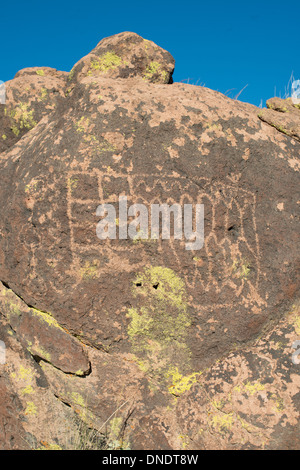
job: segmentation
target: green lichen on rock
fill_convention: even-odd
[[[68,178],[67,183],[67,187],[70,189],[71,193],[74,188],[75,190],[78,184],[78,178]]]
[[[170,393],[176,396],[179,396],[188,391],[194,384],[198,382],[200,375],[201,377],[201,372],[195,372],[189,375],[184,376],[180,374],[178,369],[177,367],[175,368],[171,368],[168,373],[167,376],[172,377],[172,384],[169,388]]]
[[[36,405],[33,402],[29,401],[31,402],[27,402],[26,407],[24,414],[27,415],[36,415],[37,413],[37,409]]]
[[[242,258],[237,258],[233,261],[231,269],[234,276],[239,278],[245,280],[249,277],[251,271],[251,267],[247,260],[246,260]]]
[[[144,80],[150,81],[154,81],[154,82],[158,79],[162,79],[165,83],[167,80],[168,75],[166,71],[162,69],[162,67],[160,63],[155,61],[152,61],[147,67],[145,72],[144,75]]]
[[[80,273],[82,279],[86,280],[97,279],[99,276],[99,261],[97,260],[91,261],[93,262],[86,261],[83,267],[81,268]]]
[[[265,385],[261,384],[261,382],[259,381],[252,382],[248,381],[245,383],[240,384],[242,385],[238,385],[232,389],[236,392],[240,393],[244,393],[249,396],[255,395],[257,393],[264,390],[265,389]]]
[[[88,117],[82,116],[76,123],[76,128],[77,132],[82,133],[87,133],[89,128],[90,120]]]
[[[113,417],[110,421],[107,427],[107,433],[106,437],[107,443],[107,450],[130,450],[130,446],[128,441],[123,439],[122,433],[124,425],[124,420],[120,417]]]
[[[30,385],[28,385],[21,390],[21,395],[25,395],[30,394],[28,395],[35,393],[33,387]]]
[[[46,88],[42,87],[40,95],[40,100],[42,101],[46,101],[48,97],[48,90]]]
[[[31,306],[30,310],[33,315],[37,317],[41,321],[48,324],[49,326],[60,329],[60,330],[65,331],[58,323],[55,319],[50,313],[46,313],[32,307]]]
[[[69,81],[71,81],[73,79],[75,71],[74,66],[69,73],[67,79]]]
[[[223,432],[230,431],[231,428],[233,424],[233,418],[234,420],[233,414],[224,414],[220,415],[216,414],[211,417],[210,422],[210,423],[214,430],[221,433]]]
[[[18,136],[21,130],[25,129],[30,130],[35,127],[37,123],[34,119],[33,114],[33,110],[29,110],[29,104],[20,102],[15,108],[8,113],[9,116],[12,122],[11,128],[13,133]]]
[[[116,150],[115,146],[110,143],[106,139],[102,138],[101,141],[93,134],[91,133],[90,128],[90,118],[83,116],[75,124],[76,132],[82,135],[82,141],[91,149],[98,155],[100,155],[105,152],[113,152]]]
[[[73,403],[82,407],[82,408],[86,408],[86,403],[83,397],[77,392],[72,392],[71,396]]]
[[[50,363],[51,363],[51,356],[42,346],[34,345],[35,346],[30,346],[26,348],[34,355],[37,356]]]
[[[139,302],[139,307],[128,309],[127,316],[130,320],[128,328],[128,334],[137,363],[141,369],[147,374],[172,385],[172,372],[176,368],[181,380],[190,368],[190,351],[187,344],[188,332],[191,322],[188,311],[187,295],[184,282],[173,270],[159,266],[151,266],[146,268],[135,278],[133,295]]]
[[[63,450],[63,448],[57,444],[45,442],[43,442],[41,447],[39,447],[35,450],[40,450],[45,451],[43,450],[58,451]]]
[[[122,63],[122,59],[118,55],[113,52],[108,52],[99,57],[99,59],[95,59],[91,60],[90,67],[88,73],[88,75],[93,75],[94,72],[99,72],[106,73],[110,70],[115,68],[121,65]]]

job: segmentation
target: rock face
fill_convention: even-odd
[[[65,83],[68,73],[58,71],[47,67],[40,68],[36,67],[24,69],[18,72],[13,80],[6,82],[6,100],[7,106],[0,105],[0,124],[1,128],[0,145],[0,153],[11,147],[27,132],[31,130],[40,120],[54,109],[57,101],[57,97],[64,96],[64,91]]]
[[[174,70],[175,62],[171,55],[151,41],[146,40],[134,33],[128,32],[124,32],[102,40],[88,55],[80,60],[72,69],[68,77],[69,84],[77,83],[86,77],[125,78],[141,77],[148,82],[153,83],[161,83],[165,84],[172,83],[172,75]]]
[[[8,423],[9,434],[0,434],[2,448],[66,446],[62,434],[81,434],[71,413],[106,435],[107,442],[118,448],[145,449],[174,449],[299,448],[299,365],[292,361],[292,345],[299,337],[299,135],[293,130],[283,133],[268,111],[281,116],[282,104],[271,100],[275,108],[260,112],[254,106],[234,101],[210,89],[171,82],[175,62],[168,52],[132,33],[124,33],[102,40],[94,50],[75,65],[69,75],[47,68],[24,69],[7,86],[7,105],[0,107],[3,135],[0,159],[1,177],[0,200],[0,299],[1,339],[7,346],[6,364],[0,366],[0,393],[18,402],[19,418],[0,408],[0,419]],[[204,204],[205,224],[204,248],[187,251],[185,240],[140,237],[100,240],[96,234],[98,205],[108,203],[118,208],[119,196],[126,196],[128,204],[142,203],[150,209],[151,204]],[[298,109],[288,101],[291,129],[297,129]],[[45,421],[53,422],[50,433]],[[121,222],[116,209],[116,227]],[[25,436],[21,445],[17,436]],[[68,422],[68,432],[61,422]]]
[[[262,110],[259,114],[260,119],[274,127],[278,130],[295,139],[300,140],[300,106],[299,102],[290,98],[287,99],[273,98],[267,101],[267,105],[268,109]]]

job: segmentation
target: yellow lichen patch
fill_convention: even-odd
[[[29,110],[29,103],[20,103],[9,113],[10,117],[14,123],[11,128],[14,134],[18,136],[21,130],[25,129],[29,130],[36,126],[37,122],[33,119],[33,110]]]
[[[86,144],[88,144],[89,148],[100,154],[104,152],[114,152],[117,148],[111,143],[104,138],[103,137],[100,141],[91,131],[90,121],[88,117],[83,116],[80,120],[76,122],[75,126],[77,132],[83,134],[82,141]]]
[[[44,76],[45,74],[43,69],[40,69],[36,71],[36,74],[40,76]]]
[[[113,417],[110,421],[108,426],[107,437],[106,435],[108,449],[121,450],[129,450],[130,448],[129,443],[122,438],[123,420],[121,417]]]
[[[246,430],[248,433],[252,433],[254,432],[254,428],[247,422],[238,414],[236,416],[237,420],[240,424],[242,428]]]
[[[122,425],[123,421],[121,417],[115,417],[113,418],[112,418],[109,424],[109,435],[108,433],[109,439],[116,439],[118,438],[122,428]]]
[[[102,142],[98,141],[97,144],[96,149],[100,154],[104,152],[113,152],[115,151],[115,147],[107,141],[104,139]]]
[[[84,399],[78,392],[72,392],[71,397],[71,398],[74,403],[75,404],[81,406],[83,408],[87,407]]]
[[[64,331],[63,329],[58,323],[55,319],[50,313],[46,313],[32,307],[31,306],[30,310],[33,314],[33,315],[37,317],[43,322],[48,324],[49,326],[60,329],[60,330]]]
[[[233,424],[233,414],[216,414],[211,417],[210,422],[210,423],[215,430],[222,433],[222,432],[230,430]]]
[[[32,351],[30,350],[34,351],[34,354],[37,355],[42,358],[48,362],[51,362],[51,357],[50,353],[47,352],[43,347],[39,346],[35,346],[32,348],[31,346],[27,348],[29,349],[27,350]]]
[[[72,68],[68,75],[68,76],[67,80],[70,81],[73,79],[75,71],[74,68]]]
[[[187,296],[184,281],[171,269],[160,266],[151,266],[145,268],[141,274],[137,276],[134,282],[135,285],[140,284],[139,294],[145,297],[151,296],[160,301],[169,303],[176,307],[180,308],[183,312],[187,312]],[[186,317],[186,321],[184,326],[189,326],[191,321]],[[157,288],[153,291],[153,287],[157,284]]]
[[[75,411],[85,423],[92,423],[95,421],[95,417],[91,411],[87,409],[87,403],[83,396],[80,393],[76,392],[71,392],[69,396],[70,398],[70,402],[72,405]]]
[[[88,75],[93,75],[94,72],[99,72],[106,73],[110,70],[115,68],[121,65],[122,63],[122,59],[118,55],[113,52],[107,52],[101,56],[97,59],[93,59],[90,64],[90,69],[89,67]]]
[[[20,381],[27,381],[30,383],[32,380],[34,376],[34,372],[29,368],[26,368],[22,365],[21,364],[17,372],[14,372],[10,375],[14,378],[15,378]]]
[[[298,335],[300,335],[300,316],[296,316],[294,320],[294,324],[295,330]]]
[[[69,178],[67,184],[69,188],[71,191],[77,187],[78,183],[78,178]]]
[[[139,300],[140,306],[136,308],[132,307],[126,312],[130,322],[128,326],[128,334],[137,363],[144,372],[155,377],[157,381],[161,380],[174,387],[173,391],[179,393],[184,391],[196,377],[185,373],[190,370],[190,351],[187,344],[188,332],[191,322],[188,312],[187,296],[184,282],[173,270],[159,266],[146,267],[134,280],[133,296]]]
[[[282,413],[284,410],[284,402],[283,398],[282,398],[277,394],[272,394],[271,396],[271,400],[273,400],[275,404],[274,411],[279,412],[277,413]]]
[[[211,403],[214,408],[218,410],[222,410],[223,406],[224,408],[225,403],[223,399],[221,400],[213,400]]]
[[[158,62],[154,61],[148,65],[144,74],[144,80],[150,81],[157,76],[160,78],[162,78],[165,83],[167,80],[168,75],[166,71],[162,69],[162,65]]]
[[[208,123],[204,126],[207,128],[211,131],[215,132],[216,131],[222,131],[222,127],[221,124],[217,123]]]
[[[35,192],[37,189],[38,185],[38,181],[34,180],[33,179],[30,183],[25,186],[25,192],[28,193]]]
[[[30,368],[25,367],[21,364],[15,371],[10,373],[11,379],[15,386],[17,390],[20,390],[20,397],[30,396],[35,394],[34,386],[35,370]],[[25,407],[26,407],[25,411],[25,415],[35,415],[37,411],[36,407],[32,401],[27,401]]]
[[[31,385],[29,385],[25,387],[21,390],[21,395],[31,394],[35,393],[34,390]]]
[[[26,407],[24,414],[27,415],[36,415],[37,413],[37,408],[33,402],[27,402]]]
[[[235,277],[237,277],[244,280],[248,278],[250,274],[251,270],[251,267],[247,260],[246,260],[242,258],[238,259],[235,259],[232,264],[231,270]]]
[[[41,101],[45,101],[47,99],[48,95],[48,90],[46,88],[42,87],[40,95],[40,99]]]
[[[201,374],[201,372],[196,372],[189,375],[185,376],[179,373],[177,366],[176,368],[171,368],[167,374],[167,377],[172,377],[172,384],[169,388],[170,393],[176,396],[180,396],[181,395],[187,391],[196,383],[197,383],[199,378]]]
[[[90,122],[88,117],[86,117],[82,116],[78,122],[77,120],[76,126],[77,132],[84,133],[88,131],[89,126]]]
[[[244,384],[243,384],[236,386],[233,390],[240,393],[245,393],[250,396],[252,396],[259,392],[264,390],[265,388],[265,386],[258,381],[252,383],[249,381],[248,381]]]
[[[182,449],[186,449],[189,445],[189,437],[186,435],[179,435],[179,441],[180,439]]]
[[[289,323],[294,327],[296,335],[300,335],[300,303],[298,300],[292,307],[290,312],[289,315]]]
[[[149,40],[145,39],[143,39],[145,49],[147,50],[149,47],[151,43]]]
[[[63,450],[62,447],[56,444],[45,442],[47,441],[43,441],[40,443],[43,445],[35,450]]]
[[[21,315],[21,311],[19,306],[16,304],[10,301],[5,302],[5,304],[8,309],[8,310],[7,316],[10,320],[11,316],[19,316]]]
[[[86,261],[83,267],[81,268],[80,273],[82,279],[89,280],[95,279],[99,277],[99,260],[95,260],[92,262]]]

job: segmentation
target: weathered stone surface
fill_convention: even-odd
[[[198,384],[193,386],[178,403],[177,412],[187,442],[191,442],[194,448],[209,449],[300,449],[300,423],[299,419],[300,399],[300,387],[299,364],[292,363],[292,355],[294,351],[291,347],[300,334],[300,307],[296,306],[267,336],[256,341],[254,345],[242,351],[232,352],[226,359],[215,365],[201,377]]]
[[[81,376],[85,375],[90,372],[90,364],[87,356],[83,350],[83,346],[65,330],[56,321],[50,314],[29,307],[9,289],[7,289],[0,281],[0,311],[7,319],[11,327],[17,334],[24,346],[29,350],[32,355],[49,362],[66,373],[75,374]]]
[[[64,405],[51,390],[42,369],[20,342],[17,336],[11,328],[8,322],[0,314],[0,336],[6,345],[6,364],[0,364],[0,394],[1,398],[0,411],[0,449],[23,449],[27,450],[34,449],[56,449],[73,447],[75,442],[79,442],[79,431],[76,421],[76,415],[73,409]]]
[[[56,105],[58,98],[64,96],[64,87],[68,73],[45,67],[35,67],[24,69],[18,72],[13,80],[6,82],[6,105],[0,105],[0,127],[1,131],[0,140],[0,153],[13,146],[22,136],[33,128],[39,121],[53,110]]]
[[[15,392],[9,389],[5,379],[0,375],[0,450],[19,450],[28,448],[26,442],[22,441],[22,434],[25,438],[25,432],[22,425],[18,408],[18,398]]]
[[[299,142],[261,121],[256,107],[235,101],[206,88],[180,84],[169,85],[173,64],[169,54],[132,33],[125,33],[101,41],[94,51],[76,64],[65,83],[65,76],[47,71],[45,78],[62,81],[59,97],[38,123],[8,150],[0,154],[0,279],[4,284],[0,310],[20,345],[19,355],[27,353],[47,383],[47,394],[66,404],[93,427],[107,434],[118,448],[150,449],[215,448],[298,448],[299,413],[297,365],[291,362],[292,345],[299,335],[297,305],[299,294]],[[98,205],[104,203],[118,205],[118,195],[128,196],[128,204],[143,203],[150,209],[152,203],[203,203],[205,212],[205,245],[200,251],[187,251],[184,240],[124,239],[100,241],[96,235]],[[159,63],[170,78],[145,77],[149,61]],[[38,311],[52,319],[59,328],[40,326]],[[23,305],[21,315],[16,314],[13,305],[17,299]],[[22,78],[37,79],[29,70],[10,82]],[[282,103],[275,102],[273,112],[281,116]],[[37,350],[42,347],[51,354],[51,359]],[[296,320],[291,324],[289,312],[293,309]],[[73,374],[91,372],[83,379]]]
[[[267,101],[267,105],[268,109],[263,109],[258,115],[261,120],[269,124],[274,127],[279,131],[285,134],[298,140],[300,140],[300,105],[293,102],[291,98],[285,99],[273,98]]]

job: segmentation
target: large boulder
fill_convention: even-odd
[[[49,78],[60,81],[59,97],[21,138],[0,155],[1,180],[0,195],[0,279],[3,284],[0,294],[0,312],[25,352],[36,361],[47,384],[47,392],[59,398],[59,404],[66,403],[93,427],[107,431],[108,440],[123,448],[157,449],[184,448],[298,448],[299,398],[298,368],[291,360],[293,342],[297,339],[299,280],[299,141],[262,121],[257,108],[205,88],[170,82],[175,62],[166,51],[132,33],[123,33],[101,41],[94,51],[76,64],[68,77],[49,73]],[[205,222],[204,246],[199,250],[187,250],[186,240],[139,237],[101,240],[97,236],[97,206],[106,203],[118,208],[119,196],[127,196],[128,204],[143,203],[149,210],[152,203],[204,204]],[[273,350],[280,351],[286,370],[282,385],[280,372],[275,371],[270,382],[270,372],[282,364]],[[270,338],[283,337],[283,347],[271,348]],[[152,78],[147,75],[154,63],[160,64]],[[293,324],[287,316],[292,309],[295,317]],[[40,329],[46,318],[49,322],[44,332]],[[257,413],[249,414],[249,406],[253,405]],[[262,398],[268,411],[259,408]],[[115,222],[119,224],[118,209]]]
[[[146,81],[153,83],[172,83],[172,75],[174,70],[175,62],[170,53],[159,47],[151,41],[144,39],[135,33],[129,32],[124,32],[102,40],[88,55],[78,61],[72,69],[68,77],[68,82],[71,84],[79,81],[88,76],[96,77],[123,78],[131,78],[137,76]]]

